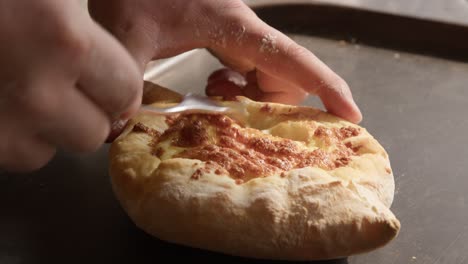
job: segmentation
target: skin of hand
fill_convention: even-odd
[[[308,50],[264,22],[241,0],[158,0],[89,0],[90,15],[119,39],[136,59],[143,73],[147,63],[153,60],[170,57],[195,48],[206,48],[222,62],[227,68],[216,71],[209,77],[206,89],[208,95],[231,97],[237,95],[244,95],[255,100],[298,104],[310,94],[319,96],[328,111],[352,122],[359,123],[363,116],[354,101],[347,83]]]
[[[11,0],[0,0],[0,7],[0,140],[0,168],[8,171],[25,172],[41,168],[51,160],[58,148],[70,151],[84,152],[96,150],[104,143],[110,132],[112,121],[126,115],[131,115],[140,106],[143,81],[137,63],[119,41],[91,19],[78,1],[48,0],[23,1]]]

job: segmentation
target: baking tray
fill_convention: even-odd
[[[386,247],[350,258],[311,263],[389,264],[394,263],[468,263],[468,187],[467,162],[468,152],[466,136],[468,129],[468,28],[462,25],[449,24],[338,6],[318,4],[282,4],[268,5],[260,0],[254,9],[260,17],[314,52],[349,83],[355,98],[364,115],[363,125],[383,144],[390,156],[396,179],[396,193],[392,209],[401,221],[402,228],[398,237]],[[89,155],[77,155],[60,152],[52,162],[40,171],[25,175],[2,173],[0,179],[0,263],[163,263],[162,257],[194,262],[203,261],[215,261],[221,263],[271,263],[227,256],[165,243],[149,236],[135,227],[121,209],[112,193],[107,172],[107,145],[97,152]],[[158,61],[149,66],[145,77],[181,92],[202,92],[208,74],[222,65],[203,50],[196,50],[171,59]],[[322,108],[319,100],[312,98],[303,103]]]

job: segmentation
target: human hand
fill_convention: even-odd
[[[100,147],[110,132],[111,120],[125,114],[131,115],[141,103],[141,89],[143,81],[139,73],[138,67],[133,58],[116,39],[92,21],[77,1],[47,0],[26,1],[4,0],[0,2],[0,131],[0,168],[20,172],[38,169],[47,163],[53,156],[58,147],[73,151],[93,151]]]
[[[219,58],[229,68],[215,72],[210,76],[206,90],[207,94],[228,96],[245,95],[256,100],[298,104],[309,94],[318,95],[328,111],[356,123],[362,119],[361,113],[354,102],[347,83],[309,51],[258,18],[253,11],[240,0],[199,0],[195,1],[177,0],[89,0],[90,12],[95,19],[111,31],[125,45],[138,61],[142,71],[147,63],[151,60],[170,57],[195,48],[206,48]]]

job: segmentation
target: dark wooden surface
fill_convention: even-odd
[[[359,14],[348,17],[349,21],[344,24],[342,16],[334,18],[312,6],[292,6],[258,9],[259,15],[314,52],[349,82],[354,96],[364,115],[363,125],[382,143],[389,153],[396,178],[396,193],[392,209],[401,221],[402,227],[400,235],[389,245],[373,252],[340,260],[312,263],[389,264],[394,263],[455,264],[468,263],[468,177],[467,173],[468,153],[466,136],[468,132],[468,65],[465,54],[459,47],[468,47],[466,36],[454,34],[442,44],[436,29],[432,32],[434,41],[413,45],[412,32],[428,38],[431,32],[426,29],[418,30],[422,22],[409,20],[402,24],[398,18]],[[107,146],[96,153],[83,156],[60,153],[45,169],[26,175],[0,174],[0,263],[164,263],[162,257],[193,262],[204,261],[216,261],[222,263],[273,263],[269,261],[257,261],[231,257],[164,243],[143,233],[134,226],[120,208],[111,191],[107,171]],[[150,77],[162,84],[180,91],[202,91],[207,75],[221,65],[203,50],[189,55],[182,64],[175,65],[177,72],[168,69]],[[364,19],[375,16],[379,19],[395,19],[397,27],[390,36],[385,31],[380,32],[371,30],[373,21]],[[312,97],[306,104],[321,107],[320,101]],[[456,51],[460,55],[439,53],[445,49]],[[464,28],[451,27],[448,31],[464,32]],[[390,37],[401,46],[388,45]],[[330,12],[351,12],[341,9]],[[319,31],[316,23],[322,23]],[[444,30],[439,34],[450,34]],[[366,28],[373,33],[366,34]]]

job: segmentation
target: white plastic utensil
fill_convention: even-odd
[[[193,93],[188,93],[183,96],[178,104],[167,107],[162,107],[149,104],[143,104],[140,108],[140,112],[144,112],[159,115],[167,115],[181,113],[202,113],[208,114],[216,113],[228,115],[230,117],[237,120],[240,124],[246,124],[248,117],[248,112],[245,107],[245,105],[239,102],[230,102],[226,104],[223,104],[206,96]],[[158,89],[169,89],[152,82],[146,81],[144,83],[145,90],[150,91],[158,91]]]
[[[145,105],[141,106],[140,111],[152,113],[160,115],[167,115],[179,113],[216,113],[225,114],[241,123],[241,124],[245,124],[248,117],[247,111],[242,104],[232,103],[234,104],[228,104],[231,106],[223,106],[215,101],[208,97],[191,93],[188,93],[183,97],[181,102],[174,106],[163,108],[157,107],[150,105]]]
[[[159,114],[171,114],[185,112],[192,112],[201,113],[205,112],[209,113],[214,112],[218,112],[222,113],[226,112],[231,109],[228,107],[222,106],[207,97],[191,93],[188,93],[183,97],[181,102],[175,106],[164,108],[155,107],[151,105],[143,105],[140,110],[144,110]]]

